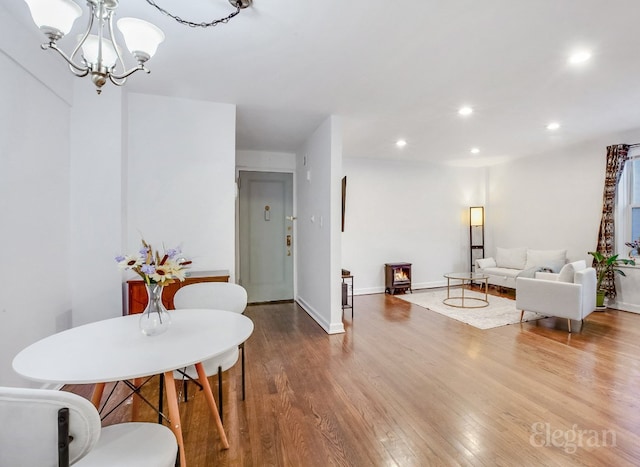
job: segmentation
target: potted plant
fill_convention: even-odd
[[[618,266],[622,264],[627,265],[635,265],[635,261],[631,259],[620,259],[618,254],[607,256],[597,251],[587,252],[594,257],[595,263],[595,267],[597,274],[597,282],[596,289],[597,293],[596,302],[596,306],[600,308],[604,306],[605,290],[602,289],[602,282],[609,272],[613,274],[620,274],[622,277],[627,275]]]

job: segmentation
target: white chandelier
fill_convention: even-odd
[[[90,75],[99,95],[103,85],[109,80],[118,87],[124,85],[128,76],[140,70],[150,73],[144,63],[155,54],[158,46],[164,39],[164,33],[151,23],[135,18],[121,18],[116,22],[128,49],[137,61],[137,66],[127,70],[119,47],[115,40],[113,28],[113,14],[118,5],[118,0],[86,0],[90,10],[88,27],[69,56],[57,46],[57,41],[70,31],[76,19],[81,16],[82,10],[73,0],[25,0],[35,23],[48,38],[49,42],[41,45],[42,49],[54,49],[68,62],[71,72],[80,77]],[[78,62],[77,55],[81,48],[81,58]]]
[[[57,42],[71,30],[76,19],[82,15],[82,9],[73,0],[24,0],[29,7],[34,22],[47,37],[49,42],[41,45],[42,49],[52,49],[59,53],[68,64],[72,73],[79,77],[90,76],[98,94],[107,80],[118,86],[124,85],[128,77],[137,71],[150,72],[144,65],[155,53],[159,44],[165,39],[164,33],[156,26],[140,19],[132,18],[122,18],[117,21],[117,26],[123,37],[127,48],[137,62],[137,66],[127,69],[114,36],[113,21],[114,12],[118,6],[118,0],[85,0],[90,9],[88,26],[70,55],[58,48]],[[227,22],[245,8],[252,4],[252,0],[228,0],[237,10],[228,16],[208,23],[186,21],[175,15],[169,13],[150,0],[146,2],[164,14],[183,24],[193,27],[208,27]]]

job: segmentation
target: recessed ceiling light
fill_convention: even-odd
[[[591,54],[590,52],[586,50],[582,50],[574,53],[570,56],[568,60],[570,64],[575,65],[583,63],[587,61],[591,58]]]
[[[472,108],[468,106],[464,106],[459,109],[458,113],[463,116],[467,116],[472,114],[473,113],[473,109]]]
[[[396,146],[400,148],[405,147],[407,144],[406,140],[400,139],[396,141]]]
[[[475,147],[473,148],[471,148],[470,152],[473,154],[478,154],[480,152],[479,148]]]
[[[549,130],[556,130],[560,128],[560,124],[557,122],[551,122],[545,127]]]

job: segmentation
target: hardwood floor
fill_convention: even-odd
[[[640,315],[612,310],[592,313],[575,333],[567,334],[566,320],[552,318],[482,331],[391,296],[382,294],[355,297],[355,319],[347,313],[344,334],[327,335],[303,310],[293,303],[249,306],[245,314],[255,322],[255,332],[246,344],[247,398],[242,402],[239,364],[224,375],[224,422],[231,447],[223,451],[202,394],[192,386],[189,402],[180,405],[188,466],[423,466],[427,465],[546,466],[640,466]],[[105,420],[105,425],[132,418],[132,405],[130,400]],[[142,405],[137,416],[150,422],[157,419],[153,412]],[[91,386],[73,386],[66,389],[88,396]],[[152,399],[157,396],[157,384],[143,390]]]

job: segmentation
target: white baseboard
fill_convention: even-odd
[[[609,308],[640,314],[640,305],[629,303],[615,301],[612,303],[607,303],[607,307]]]
[[[412,289],[414,290],[427,289],[433,288],[446,287],[447,283],[447,281],[443,279],[443,280],[427,282],[412,284]]]
[[[425,282],[412,284],[412,290],[428,289],[432,288],[445,287],[447,283],[444,279],[440,281]],[[384,285],[379,287],[363,288],[358,288],[354,289],[354,295],[365,295],[383,293],[386,291]]]
[[[344,326],[342,322],[332,324],[328,322],[309,304],[303,299],[297,296],[296,301],[305,311],[309,315],[329,334],[336,334],[345,332]]]
[[[370,288],[364,288],[354,289],[354,295],[366,295],[373,294],[384,293],[385,289],[384,287],[372,287]]]

